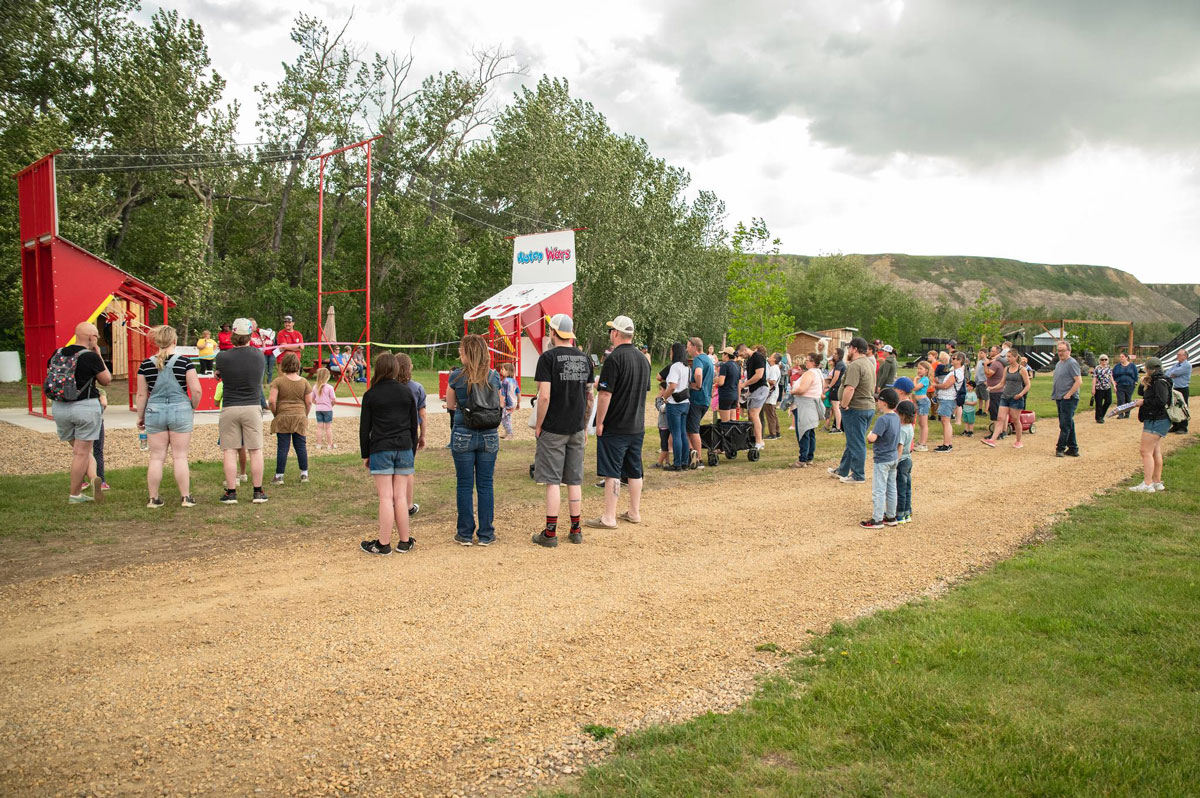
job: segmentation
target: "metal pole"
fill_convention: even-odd
[[[366,287],[366,313],[365,317],[366,337],[366,359],[365,372],[369,383],[371,375],[372,359],[371,302],[371,178],[371,141],[366,142]]]
[[[325,165],[325,159],[321,157],[319,165],[318,225],[318,235],[317,280],[318,284],[317,299],[317,363],[318,367],[323,362],[322,343],[324,339],[323,320],[322,316],[323,310],[322,298],[323,282],[323,188]]]

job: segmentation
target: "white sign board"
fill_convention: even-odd
[[[515,237],[511,284],[543,283],[552,282],[574,283],[576,279],[576,256],[574,231],[566,230]]]

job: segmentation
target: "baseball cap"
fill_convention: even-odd
[[[573,321],[571,317],[566,314],[559,313],[551,317],[547,317],[547,322],[551,329],[555,331],[559,337],[566,339],[572,339],[576,337],[573,331]]]
[[[736,356],[736,351],[734,347],[730,346],[725,346],[721,351],[721,353],[727,355],[732,356]]]
[[[894,390],[911,393],[914,387],[914,382],[907,376],[903,377],[897,378],[893,384]]]
[[[1162,366],[1161,360],[1157,357],[1151,356],[1144,361],[1144,368],[1149,371],[1161,370]]]
[[[286,323],[287,322],[294,322],[293,316],[289,315],[284,315],[282,320]]]
[[[896,409],[897,413],[905,415],[911,415],[915,416],[917,412],[916,404],[909,400],[903,400],[897,405]]]
[[[634,323],[628,316],[620,315],[606,323],[608,327],[627,334],[632,334],[634,331]]]
[[[882,350],[889,353],[894,353],[894,348],[890,344],[886,344],[882,346]]]
[[[232,329],[232,333],[239,335],[252,335],[254,327],[251,321],[246,318],[238,318],[233,322]]]

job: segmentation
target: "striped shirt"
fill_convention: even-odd
[[[151,357],[142,361],[138,368],[137,373],[146,378],[148,392],[152,392],[159,374],[159,370],[155,358]],[[185,356],[180,356],[176,361],[173,368],[174,374],[181,388],[186,392],[187,371],[195,371],[195,364],[191,359]],[[171,360],[169,355],[167,361]]]

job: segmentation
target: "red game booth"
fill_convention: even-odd
[[[543,346],[544,318],[560,313],[573,314],[573,284],[576,278],[576,258],[574,230],[564,230],[516,237],[514,243],[512,284],[464,314],[464,334],[470,332],[471,321],[486,319],[489,325],[485,335],[492,354],[492,368],[507,361],[515,364],[517,376],[532,378]],[[444,387],[439,385],[440,393],[444,396]]]
[[[166,294],[58,235],[54,152],[15,174],[18,187],[28,412],[49,418],[49,405],[42,391],[48,359],[57,348],[74,343],[74,329],[81,321],[91,321],[100,331],[102,353],[114,376],[127,378],[136,373],[137,364],[155,350],[145,334],[151,323],[151,310],[162,307],[162,323],[168,322],[168,309],[175,304]],[[132,409],[137,380],[129,379],[128,402]],[[211,388],[204,389],[211,407]],[[34,391],[40,398],[35,406]]]

